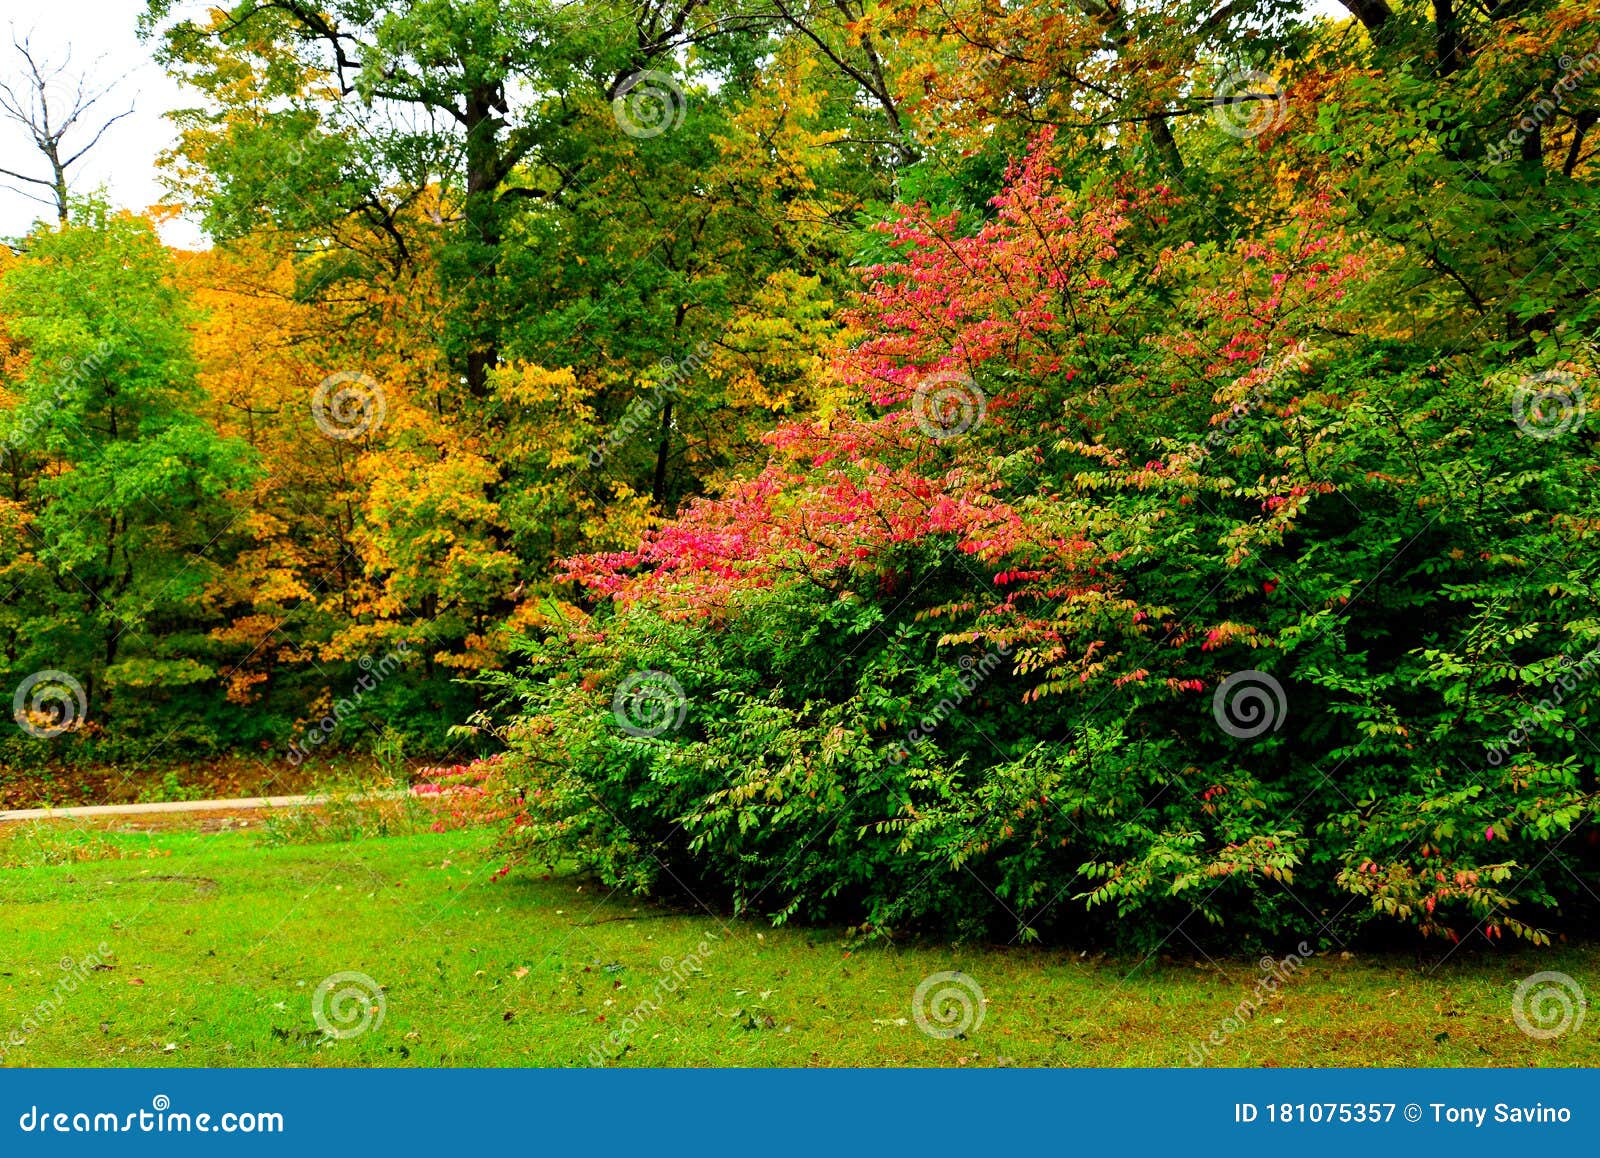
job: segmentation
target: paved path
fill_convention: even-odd
[[[128,816],[168,813],[248,811],[323,803],[331,799],[325,795],[288,795],[200,801],[187,801],[83,806],[52,809],[25,809],[0,811],[0,822],[82,817]],[[404,794],[385,793],[381,796]]]

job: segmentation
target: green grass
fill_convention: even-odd
[[[975,946],[847,947],[838,929],[774,928],[658,909],[576,878],[512,876],[493,882],[492,833],[455,831],[319,844],[267,845],[252,827],[209,833],[1,829],[0,894],[0,1038],[6,1066],[587,1065],[600,1056],[624,1065],[1186,1065],[1193,1045],[1217,1030],[1262,976],[1257,960],[1187,963]],[[1216,1065],[1592,1066],[1600,1063],[1599,1016],[1556,1040],[1538,1041],[1517,1030],[1510,1007],[1517,981],[1538,970],[1561,970],[1594,989],[1600,949],[1458,954],[1429,975],[1413,959],[1316,956],[1211,1056]],[[924,977],[948,969],[969,973],[988,1000],[982,1026],[952,1040],[929,1037],[912,1020],[912,994]],[[313,996],[322,979],[345,970],[367,974],[384,988],[382,1024],[349,1039],[330,1039],[313,1020]],[[674,981],[658,1008],[627,1029],[625,1050],[607,1040],[666,976]],[[62,970],[61,959],[88,963],[103,942],[106,968]]]

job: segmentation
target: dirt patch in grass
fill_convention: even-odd
[[[221,799],[247,796],[300,794],[347,771],[346,765],[308,762],[297,767],[234,757],[158,767],[131,765],[125,766],[0,768],[0,810],[152,802],[156,801]]]

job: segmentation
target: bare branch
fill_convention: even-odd
[[[109,128],[119,121],[129,116],[134,112],[134,108],[130,105],[128,109],[113,116],[103,123],[88,143],[63,162],[63,167],[69,167],[95,147]]]
[[[133,113],[133,106],[102,121],[86,143],[70,152],[65,145],[66,136],[75,130],[97,104],[114,90],[122,77],[96,89],[89,84],[88,77],[101,61],[95,61],[85,73],[69,73],[73,53],[68,45],[60,64],[54,64],[35,51],[30,36],[18,37],[14,28],[11,35],[13,51],[21,59],[21,83],[0,82],[0,119],[11,120],[27,131],[50,170],[48,180],[0,168],[0,175],[51,189],[59,220],[64,223],[68,217],[68,170],[99,144],[110,127]]]
[[[0,175],[14,180],[18,180],[47,187],[54,188],[54,182],[40,178],[32,177],[0,167]]]
[[[44,205],[55,207],[54,197],[44,197],[30,192],[25,189],[12,185],[0,185],[0,188],[4,188],[28,200]]]

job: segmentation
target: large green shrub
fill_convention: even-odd
[[[511,732],[527,809],[514,841],[549,857],[577,856],[612,882],[785,916],[1034,935],[1112,931],[1143,945],[1202,940],[1209,924],[1238,937],[1345,932],[1368,922],[1455,938],[1473,932],[1538,940],[1591,902],[1596,860],[1590,839],[1600,748],[1582,729],[1597,704],[1597,454],[1582,421],[1595,359],[1571,326],[1442,354],[1387,325],[1390,247],[1317,198],[1235,244],[1168,245],[1179,202],[1168,190],[1063,191],[1047,133],[980,224],[912,208],[886,230],[897,258],[868,270],[851,346],[831,372],[862,395],[855,411],[779,430],[762,473],[721,500],[699,503],[631,552],[573,561],[571,575],[604,602],[529,646],[530,668],[509,681],[524,707]]]

